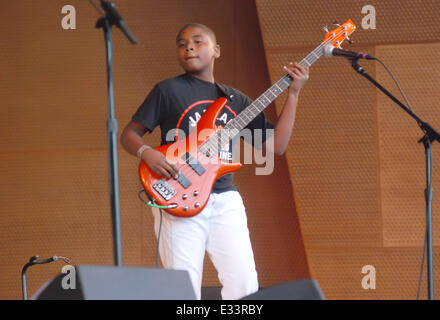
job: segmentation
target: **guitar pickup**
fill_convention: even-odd
[[[187,152],[181,157],[200,177],[206,170],[192,155]]]
[[[191,183],[186,177],[186,176],[181,173],[178,173],[178,177],[177,180],[185,189],[189,187],[191,184]]]
[[[176,190],[166,181],[163,179],[161,179],[154,184],[153,187],[165,200],[169,200],[176,194]]]

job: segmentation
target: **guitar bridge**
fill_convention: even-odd
[[[153,187],[165,200],[169,200],[177,193],[176,191],[168,182],[163,179],[161,179],[154,184]]]

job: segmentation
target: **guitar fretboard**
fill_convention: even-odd
[[[228,122],[225,127],[218,131],[208,140],[201,146],[200,151],[204,154],[210,155],[210,156],[218,154],[218,151],[239,133],[243,129],[282,93],[289,87],[293,80],[289,74],[286,74],[256,99],[237,116]],[[304,59],[299,62],[300,65],[309,67],[324,55],[323,44],[321,44],[308,54]]]

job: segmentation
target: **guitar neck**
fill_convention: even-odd
[[[221,146],[225,145],[243,129],[255,118],[282,93],[289,87],[293,80],[289,74],[287,74],[282,77],[248,106],[237,116],[228,122],[225,127],[212,136],[203,146],[202,152],[208,152],[212,154],[217,154],[221,147]],[[309,67],[321,57],[323,56],[323,45],[321,44],[308,54],[304,59],[299,62],[300,65]]]

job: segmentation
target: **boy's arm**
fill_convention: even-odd
[[[178,168],[174,164],[170,163],[162,153],[153,149],[145,149],[141,155],[141,159],[149,166],[152,171],[161,176],[166,176],[167,178],[176,177],[178,173]],[[135,121],[131,120],[124,129],[120,137],[120,141],[125,150],[132,155],[137,156],[137,152],[144,144],[142,137],[148,132],[148,129],[141,124]]]
[[[120,137],[120,142],[121,144],[127,152],[137,157],[137,152],[141,146],[145,145],[142,138],[148,131],[148,129],[139,123],[135,121],[131,120],[124,129]]]
[[[291,136],[295,119],[299,92],[306,82],[309,75],[309,68],[302,66],[295,62],[289,64],[289,67],[284,67],[284,70],[288,72],[293,79],[293,81],[289,87],[288,91],[288,95],[283,108],[274,129],[274,134],[267,140],[266,145],[268,150],[278,155],[284,154]],[[273,151],[271,147],[273,144]]]

